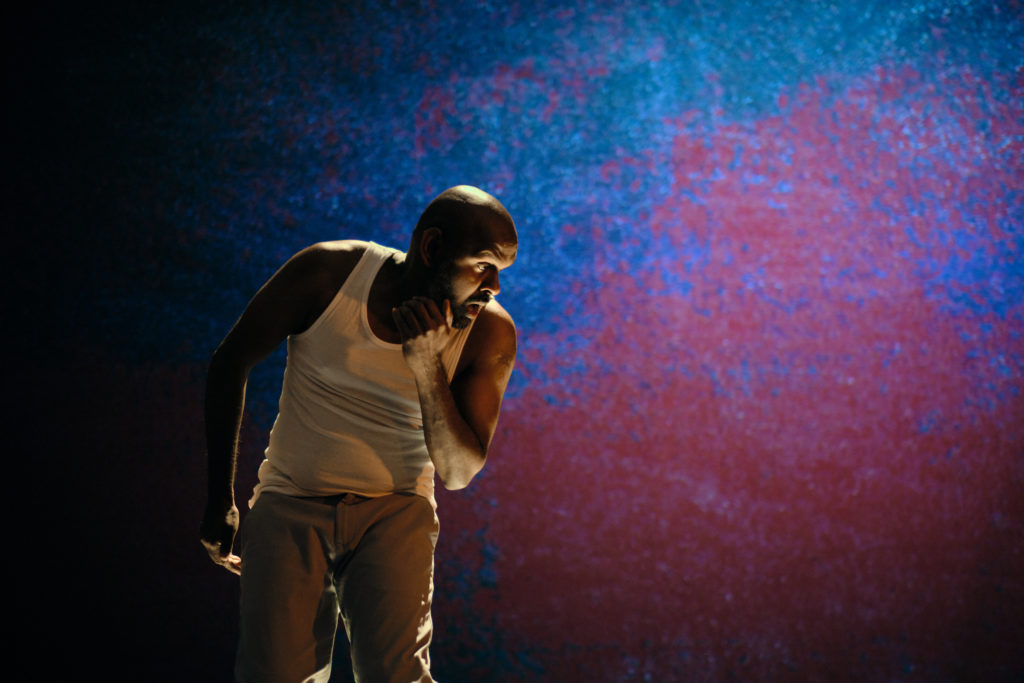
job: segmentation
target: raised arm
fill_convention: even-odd
[[[331,268],[332,260],[337,263],[337,251],[316,245],[297,253],[260,289],[214,353],[208,370],[205,401],[205,414],[208,468],[207,502],[200,528],[201,540],[214,562],[235,573],[240,573],[241,561],[231,551],[239,520],[234,494],[238,435],[243,412],[247,379],[251,368],[270,354],[287,336],[305,331],[325,308],[336,289],[337,268]]]
[[[429,454],[445,487],[451,490],[465,488],[485,464],[487,451],[496,428],[503,396],[513,368],[516,351],[516,332],[511,317],[495,301],[487,305],[474,326],[463,353],[469,360],[449,385],[441,359],[444,342],[452,333],[450,305],[446,301],[443,313],[430,299],[418,298],[396,310],[396,319],[403,336],[403,351],[416,380],[423,418],[425,438]]]

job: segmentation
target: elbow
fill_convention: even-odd
[[[442,477],[442,482],[446,490],[451,491],[455,491],[465,489],[468,485],[471,479],[469,480],[450,478],[446,479]]]
[[[450,476],[447,478],[441,477],[445,490],[454,491],[461,490],[467,488],[475,475],[469,475],[467,476],[458,476],[460,477]]]
[[[445,472],[437,472],[445,489],[451,491],[466,489],[478,473],[482,470],[485,463],[485,456],[481,456],[478,461],[456,470]]]

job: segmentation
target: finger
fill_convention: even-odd
[[[229,571],[240,575],[241,569],[241,558],[229,551],[222,553],[222,544],[213,544],[204,542],[211,560],[216,564],[223,567]]]
[[[453,318],[451,299],[444,298],[440,305],[432,299],[426,299],[425,305],[431,313],[432,317],[438,324],[445,323],[450,324]]]
[[[393,309],[393,317],[401,335],[405,339],[420,335],[420,327],[415,315],[411,312],[405,304]]]
[[[430,324],[431,328],[435,328],[450,327],[454,318],[452,311],[452,307],[451,300],[447,298],[443,299],[440,304],[435,300],[425,297],[416,297],[423,300],[424,307],[430,315]]]
[[[410,312],[409,313],[415,321],[418,334],[434,329],[440,321],[440,316],[432,314],[430,310],[431,301],[423,297],[414,297],[401,306]],[[433,309],[436,310],[436,304]]]
[[[233,573],[240,576],[241,574],[242,563],[240,557],[231,553],[225,560],[227,560],[223,564],[224,567]]]
[[[426,310],[433,315],[434,314],[440,314],[440,310],[436,301],[428,297],[422,296],[417,296],[412,299],[420,303],[421,303]]]
[[[420,296],[416,296],[408,302],[409,308],[415,315],[419,324],[423,330],[433,329],[442,320],[436,304],[433,300]]]

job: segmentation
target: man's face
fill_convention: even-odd
[[[493,245],[472,253],[454,257],[438,265],[435,277],[430,281],[429,296],[442,306],[445,299],[451,302],[453,317],[453,327],[460,329],[466,328],[500,291],[499,272],[511,265],[515,258],[516,246],[513,242],[499,245]]]

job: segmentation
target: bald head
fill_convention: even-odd
[[[498,246],[514,255],[518,240],[514,222],[505,207],[492,195],[476,187],[465,185],[460,185],[447,189],[431,201],[422,214],[413,233],[409,252],[413,259],[427,261],[438,258],[445,260],[460,255]],[[428,241],[432,244],[430,253],[423,253],[423,235],[430,230],[436,237]]]

